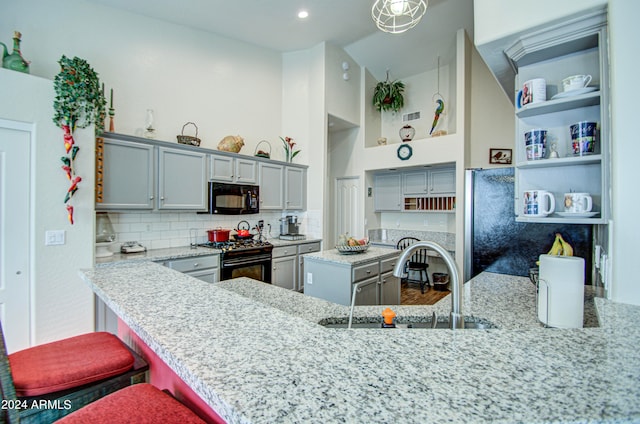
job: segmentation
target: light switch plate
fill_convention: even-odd
[[[49,246],[52,245],[65,245],[65,230],[50,230],[45,232],[45,245]]]

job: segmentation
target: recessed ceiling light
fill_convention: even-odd
[[[308,11],[304,10],[300,10],[298,13],[298,18],[302,19],[306,19],[309,15]]]

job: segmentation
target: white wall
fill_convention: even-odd
[[[471,64],[471,94],[470,98],[471,106],[471,125],[469,133],[470,141],[470,156],[468,166],[472,168],[490,168],[506,166],[489,163],[489,152],[491,148],[500,148],[515,149],[515,130],[514,107],[480,56],[477,50],[473,48]]]
[[[474,40],[476,45],[481,45],[536,26],[591,8],[607,4],[607,0],[517,0],[474,0]]]
[[[55,95],[53,81],[0,68],[0,90],[3,100],[0,104],[0,118],[31,123],[35,123],[36,141],[31,152],[31,200],[32,231],[30,235],[31,251],[31,343],[35,345],[93,330],[93,297],[90,290],[77,274],[78,269],[91,267],[93,263],[94,217],[94,127],[74,132],[76,145],[81,147],[75,162],[76,173],[83,178],[73,199],[75,226],[68,223],[64,200],[69,183],[61,167],[60,157],[65,155],[62,133],[52,122],[52,106]],[[45,233],[49,230],[65,230],[65,245],[45,246]]]
[[[344,50],[331,44],[326,44],[325,61],[326,95],[326,103],[327,113],[348,122],[355,124],[359,123],[360,113],[360,77],[361,79],[360,67]],[[349,68],[347,71],[343,71],[343,63],[347,64]],[[342,77],[346,73],[349,79],[347,81]]]
[[[0,28],[4,28],[2,36],[7,43],[13,29],[22,31],[22,53],[31,63],[31,74],[53,79],[60,69],[57,62],[63,54],[84,58],[96,70],[107,91],[114,88],[115,132],[140,136],[147,108],[154,109],[157,139],[174,142],[186,122],[196,122],[203,147],[215,148],[222,137],[231,134],[244,136],[246,145],[240,153],[253,155],[256,144],[264,138],[277,145],[281,128],[282,78],[281,55],[276,52],[226,38],[80,0],[4,0],[0,17]],[[275,149],[274,159],[284,159],[282,149]],[[184,131],[192,136],[193,127],[189,126]]]

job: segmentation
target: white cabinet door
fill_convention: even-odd
[[[234,159],[226,156],[217,155],[213,154],[214,155],[210,155],[210,171],[209,178],[212,180],[229,182],[233,182],[234,178]]]
[[[284,203],[284,167],[281,165],[261,162],[259,165],[260,210],[274,210],[283,209]]]
[[[158,177],[159,181],[158,190],[158,209],[185,210],[206,210],[206,188],[207,184],[206,173],[206,154],[197,152],[160,147],[158,151],[159,157]]]
[[[272,284],[281,287],[291,290],[295,289],[296,281],[297,255],[282,257],[272,259]]]
[[[96,204],[96,210],[142,209],[153,210],[154,196],[154,145],[104,138],[103,161],[103,201]]]
[[[234,181],[238,183],[247,184],[257,184],[257,162],[251,159],[247,159],[235,158],[235,164]]]
[[[425,195],[428,190],[428,171],[420,171],[418,172],[409,172],[403,173],[403,194],[408,195]]]
[[[392,173],[388,174],[380,174],[375,176],[374,181],[374,205],[375,211],[397,211],[401,210],[401,175],[398,173]]]
[[[285,167],[285,203],[284,205],[286,210],[302,210],[306,209],[306,171],[305,169],[290,167]]]
[[[450,168],[446,169],[430,170],[429,175],[430,184],[429,185],[429,193],[434,195],[447,194],[455,195],[455,168]]]

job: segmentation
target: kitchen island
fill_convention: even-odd
[[[150,262],[111,263],[80,272],[84,280],[115,313],[218,414],[230,423],[316,423],[537,422],[640,422],[640,308],[595,298],[600,327],[579,329],[542,329],[535,314],[535,288],[526,278],[484,273],[465,284],[463,307],[464,315],[489,320],[499,329],[481,330],[364,329],[354,330],[325,328],[318,323],[345,322],[350,308],[244,278],[208,284]],[[451,309],[449,297],[432,306],[407,306],[395,308],[399,320],[423,320],[434,311],[443,316]],[[354,322],[381,315],[381,306],[356,307]]]

